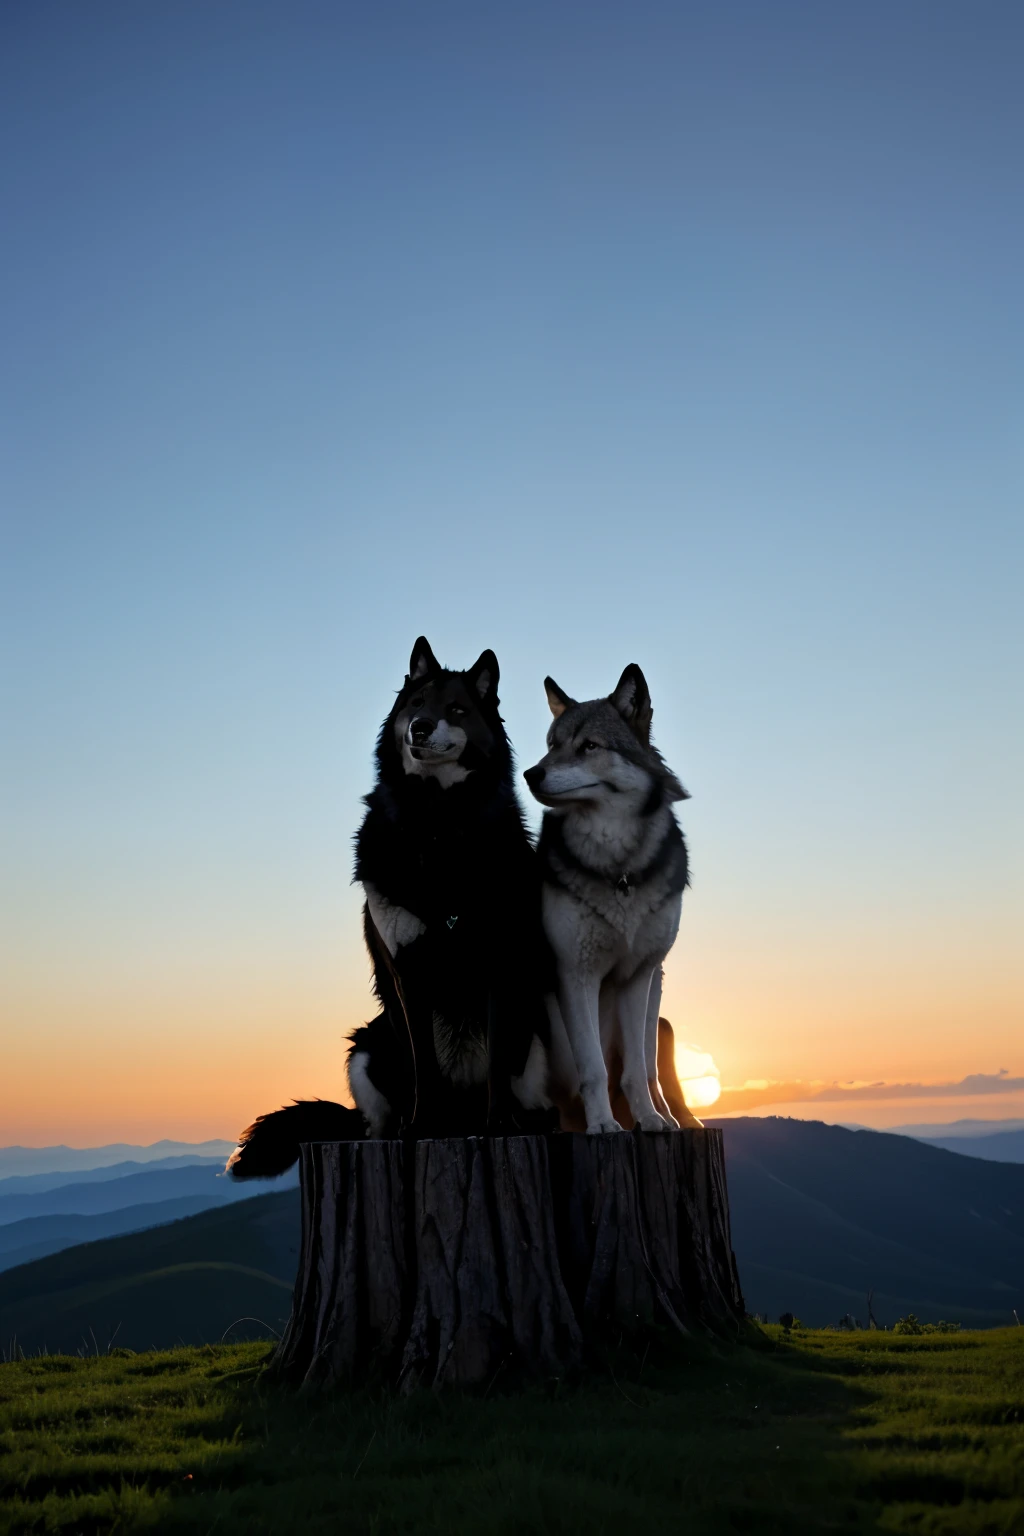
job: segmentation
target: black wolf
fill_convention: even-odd
[[[413,647],[408,674],[377,738],[377,777],[356,842],[355,877],[365,888],[364,931],[381,1011],[377,1018],[354,1033],[349,1056],[349,1081],[360,1119],[371,1135],[459,1135],[540,1128],[545,1097],[534,1068],[544,1069],[549,1021],[543,998],[555,988],[554,963],[542,929],[540,868],[514,791],[512,751],[499,712],[497,659],[488,649],[465,672],[442,668],[422,636]],[[265,1116],[248,1129],[232,1166],[236,1177],[263,1176],[259,1148],[276,1134],[275,1116]],[[354,1112],[319,1102],[307,1108],[319,1125],[337,1110],[338,1139],[351,1138]],[[304,1105],[277,1113],[289,1116],[287,1138],[298,1150]]]
[[[465,672],[442,669],[422,636],[413,648],[408,675],[377,740],[378,779],[356,842],[356,877],[365,890],[364,930],[382,1013],[354,1036],[348,1070],[353,1095],[375,1136],[409,1128],[416,1133],[457,1135],[524,1124],[511,1084],[524,1075],[533,1038],[547,1039],[546,993],[553,984],[553,966],[541,926],[539,868],[514,790],[512,753],[499,712],[497,659],[489,649]]]

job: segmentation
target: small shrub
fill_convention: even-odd
[[[961,1331],[961,1324],[957,1322],[948,1322],[942,1319],[936,1323],[921,1323],[915,1314],[911,1313],[897,1321],[894,1325],[892,1331],[897,1334],[909,1335],[940,1334],[956,1333]]]

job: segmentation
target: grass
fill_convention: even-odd
[[[642,1359],[624,1353],[580,1386],[549,1383],[513,1395],[409,1397],[366,1388],[317,1397],[270,1387],[261,1374],[268,1346],[258,1343],[125,1356],[41,1357],[0,1365],[0,1533],[143,1531],[206,1533],[281,1532],[521,1536],[613,1536],[634,1525],[648,1536],[669,1533],[911,1532],[928,1536],[1019,1536],[1024,1530],[1024,1329],[913,1337],[767,1329],[751,1345],[689,1353],[655,1345]]]

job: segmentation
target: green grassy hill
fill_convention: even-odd
[[[15,1344],[27,1353],[105,1349],[110,1341],[135,1350],[169,1347],[181,1342],[215,1342],[240,1318],[261,1320],[240,1324],[231,1337],[269,1336],[270,1330],[280,1331],[289,1313],[299,1234],[298,1191],[290,1191],[257,1197],[142,1232],[85,1244],[0,1274],[0,1347],[8,1356]]]
[[[260,1377],[265,1344],[206,1348],[124,1358],[43,1358],[0,1366],[0,1533],[6,1536],[147,1531],[242,1536],[258,1533],[363,1536],[612,1536],[636,1528],[648,1536],[897,1532],[917,1536],[1017,1536],[1024,1528],[1024,1329],[910,1338],[881,1334],[805,1333],[788,1340],[771,1328],[747,1345],[684,1351],[661,1340],[639,1357],[620,1352],[579,1385],[548,1383],[505,1396],[500,1381],[483,1397],[420,1393],[407,1398],[362,1388],[320,1396],[272,1388]]]

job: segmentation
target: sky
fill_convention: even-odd
[[[71,3],[0,11],[0,328],[0,1143],[223,1137],[292,1096],[342,1096],[345,1034],[373,1012],[350,857],[377,734],[421,632],[449,666],[497,650],[503,709],[521,768],[543,755],[546,673],[577,698],[607,693],[631,660],[651,684],[657,744],[693,795],[680,809],[694,870],[663,1007],[728,1112],[791,1113],[876,1125],[1024,1116],[1021,602],[1024,483],[1023,11],[1010,3],[558,3]]]

